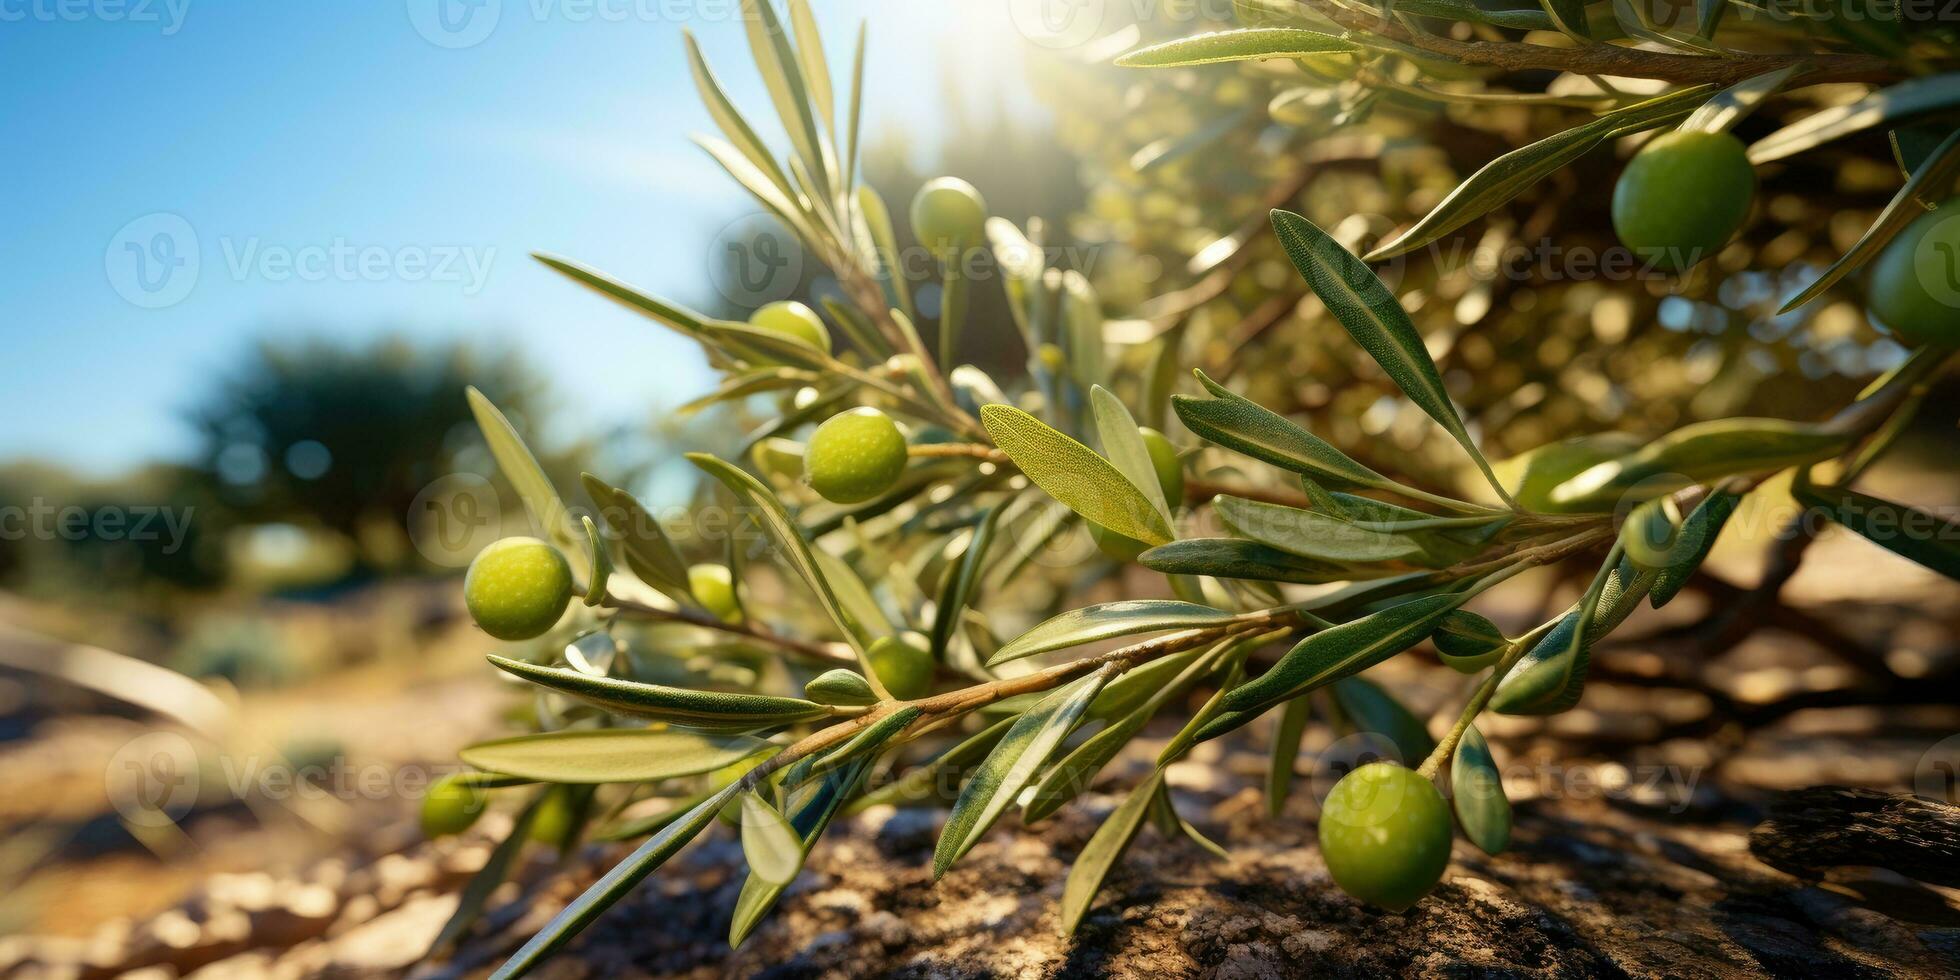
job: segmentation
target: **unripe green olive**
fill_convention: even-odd
[[[726,566],[712,563],[703,563],[690,566],[688,570],[689,591],[705,610],[724,622],[736,622],[742,618],[742,610],[737,597],[730,571]]]
[[[433,838],[460,833],[472,826],[487,808],[488,794],[481,786],[473,784],[456,775],[449,775],[439,779],[430,785],[422,800],[420,811],[420,823],[425,836]]]
[[[812,487],[828,501],[847,504],[873,499],[891,488],[907,465],[907,443],[894,422],[881,411],[863,406],[834,416],[818,427],[805,447],[805,473]]]
[[[930,652],[896,637],[883,637],[874,642],[866,652],[871,668],[894,697],[903,700],[912,700],[929,694],[936,664]]]
[[[566,787],[560,786],[547,790],[530,825],[528,835],[532,841],[558,846],[572,833],[575,815],[570,792]]]
[[[1949,348],[1960,346],[1960,196],[1945,201],[1934,211],[1920,215],[1886,246],[1874,263],[1870,276],[1868,300],[1871,317],[1909,344]]]
[[[716,793],[735,783],[762,762],[767,756],[756,755],[728,764],[709,773],[709,793]],[[741,802],[733,799],[719,811],[718,818],[727,826],[739,826]]]
[[[1398,913],[1409,908],[1436,887],[1449,861],[1452,839],[1452,820],[1448,806],[1430,780],[1413,771],[1390,762],[1375,762],[1353,770],[1335,785],[1323,805],[1317,833],[1323,856],[1336,883],[1350,895],[1369,903]]]
[[[466,605],[474,621],[489,635],[505,641],[528,640],[544,634],[556,624],[570,600],[574,584],[571,570],[564,556],[552,545],[532,537],[510,537],[493,542],[476,556],[467,573],[463,589]]]
[[[1666,270],[1679,272],[1718,252],[1747,218],[1757,182],[1743,143],[1730,133],[1675,131],[1653,140],[1631,159],[1615,187],[1612,203],[1613,224],[1620,241],[1642,258]]]
[[[756,310],[748,320],[750,326],[797,338],[826,353],[831,350],[831,338],[823,321],[810,307],[800,302],[791,300],[772,302]]]
[[[920,244],[935,251],[971,248],[982,240],[987,209],[983,198],[971,184],[959,178],[947,176],[932,179],[922,187],[912,201],[910,214],[913,230]]]
[[[1183,499],[1184,479],[1181,461],[1175,448],[1166,436],[1153,428],[1139,426],[1139,431],[1152,463],[1157,479],[1169,506],[1175,509]],[[1106,556],[1119,563],[1133,561],[1149,547],[1146,543],[1115,532],[1093,522],[1088,522],[1090,533],[1099,550]]]

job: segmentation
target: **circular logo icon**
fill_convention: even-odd
[[[1323,804],[1337,783],[1348,774],[1364,765],[1381,761],[1400,763],[1404,762],[1395,743],[1385,735],[1371,732],[1358,732],[1343,737],[1333,742],[1315,758],[1309,782],[1310,790],[1317,803]]]
[[[501,16],[502,0],[406,0],[407,12],[412,26],[423,39],[436,46],[449,49],[462,49],[472,47],[486,40],[495,31]]]
[[[113,754],[105,772],[105,786],[109,802],[125,821],[139,826],[158,827],[173,824],[191,810],[198,796],[200,779],[198,752],[188,738],[173,732],[151,732],[131,740]]]
[[[1009,13],[1016,30],[1030,42],[1042,48],[1059,49],[1078,47],[1101,35],[1108,0],[1010,0]]]
[[[738,307],[753,308],[790,297],[801,283],[805,260],[800,242],[774,218],[759,212],[731,221],[714,236],[707,253],[707,271],[710,279],[721,296]]]
[[[1914,790],[1916,795],[1928,799],[1960,804],[1960,734],[1955,734],[1937,743],[1924,753],[1915,769]]]
[[[1927,294],[1949,307],[1960,308],[1960,213],[1960,209],[1942,208],[1948,214],[1938,220],[1920,239],[1914,252],[1914,271]]]
[[[158,212],[137,218],[120,228],[109,242],[104,255],[105,269],[110,285],[123,299],[141,308],[158,309],[174,305],[188,296],[197,282],[200,266],[200,253],[197,235],[188,221],[174,213]]]
[[[406,521],[411,540],[419,553],[433,565],[454,568],[466,567],[480,550],[497,539],[501,533],[501,502],[489,479],[474,473],[458,473],[442,477],[422,489],[412,501]]]

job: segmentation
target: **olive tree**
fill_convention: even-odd
[[[990,218],[982,194],[957,176],[932,181],[899,213],[857,179],[865,38],[860,31],[847,72],[834,75],[807,3],[747,0],[743,26],[792,152],[778,159],[688,39],[693,78],[721,134],[698,142],[836,278],[842,297],[767,305],[746,323],[706,317],[565,258],[538,256],[569,279],[699,343],[724,381],[699,403],[771,404],[773,418],[724,454],[693,454],[723,519],[656,517],[626,491],[586,474],[590,508],[570,508],[494,405],[472,391],[474,416],[541,534],[486,550],[463,585],[471,615],[504,646],[489,663],[532,690],[537,731],[464,748],[469,771],[439,784],[424,806],[431,834],[466,829],[497,794],[522,799],[515,827],[471,886],[439,944],[464,932],[526,841],[637,840],[639,845],[513,956],[500,976],[534,968],[719,818],[737,825],[748,867],[729,938],[739,944],[768,913],[838,813],[879,803],[948,807],[933,866],[941,876],[1012,809],[1031,825],[1075,799],[1159,715],[1181,726],[1071,866],[1058,921],[1072,932],[1143,825],[1206,842],[1176,813],[1165,770],[1195,747],[1273,715],[1271,797],[1284,800],[1315,693],[1327,689],[1347,725],[1382,735],[1399,756],[1348,772],[1322,805],[1318,841],[1336,883],[1362,901],[1392,910],[1419,903],[1444,874],[1455,832],[1492,853],[1507,845],[1511,816],[1477,720],[1487,712],[1535,717],[1570,710],[1584,695],[1593,647],[1643,603],[1662,606],[1682,591],[1739,505],[1774,475],[1793,473],[1797,499],[1910,560],[1960,578],[1952,524],[1855,490],[1854,483],[1908,424],[1960,338],[1951,193],[1960,140],[1936,127],[1960,108],[1960,49],[1950,28],[1905,24],[1898,10],[1826,4],[1793,21],[1747,3],[1707,0],[1682,10],[1562,0],[1501,10],[1463,0],[1400,0],[1389,9],[1319,0],[1242,2],[1238,27],[1148,43],[1129,31],[1117,67],[1175,73],[1244,110],[1222,125],[1172,133],[1125,163],[1128,185],[1146,200],[1163,178],[1244,206],[1229,235],[1108,238],[1116,256],[1183,251],[1191,281],[1165,292],[1059,261],[1056,230]],[[1605,147],[1628,153],[1613,191],[1593,187],[1623,251],[1653,278],[1587,288],[1693,292],[1738,234],[1774,234],[1778,213],[1755,204],[1760,169],[1884,127],[1897,147],[1896,194],[1860,239],[1778,302],[1790,311],[1856,286],[1905,354],[1841,403],[1802,419],[1721,415],[1658,432],[1594,432],[1492,462],[1484,444],[1502,401],[1462,405],[1434,351],[1471,345],[1494,305],[1454,303],[1462,330],[1428,332],[1436,291],[1398,292],[1377,269],[1478,227],[1516,227],[1509,204]],[[1406,222],[1317,222],[1296,210],[1309,181],[1226,172],[1267,158],[1202,151],[1248,138],[1288,147],[1427,120],[1438,109],[1526,111],[1487,160]],[[1354,385],[1387,385],[1461,464],[1388,467],[1300,423],[1302,405],[1260,403],[1275,375],[1231,356],[1281,319],[1306,320],[1360,364]],[[1471,679],[1467,696],[1429,726],[1367,672],[1420,646]],[[1512,636],[1476,608],[1527,570],[1576,567],[1586,587],[1568,607]],[[937,310],[922,310],[894,243],[894,222],[906,220],[936,273]],[[953,359],[962,341],[1023,348],[1026,373],[998,380]],[[1747,144],[1736,127],[1766,105],[1809,109]],[[1010,322],[970,322],[968,296],[1004,289]],[[1285,264],[1284,284],[1237,276],[1265,256]],[[1107,219],[1127,207],[1097,189],[1090,211]],[[983,249],[999,281],[966,274]]]

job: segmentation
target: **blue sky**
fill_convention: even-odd
[[[697,351],[648,321],[611,308],[532,262],[531,250],[562,253],[684,302],[707,296],[707,244],[725,221],[749,211],[741,194],[685,137],[712,128],[689,83],[680,32],[692,29],[737,103],[765,118],[768,106],[730,0],[486,0],[458,34],[432,26],[436,0],[306,3],[283,0],[0,0],[0,58],[14,82],[0,89],[6,179],[0,182],[0,418],[0,460],[34,455],[101,475],[151,459],[181,458],[192,446],[180,414],[255,337],[278,331],[364,338],[392,331],[516,344],[550,379],[566,415],[592,428],[642,419],[651,405],[678,403],[710,382]],[[834,72],[842,76],[857,20],[872,21],[865,128],[873,135],[905,127],[922,147],[934,144],[945,69],[975,80],[968,90],[1028,110],[1022,45],[1004,4],[825,0],[817,4]]]

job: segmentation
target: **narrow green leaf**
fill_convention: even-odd
[[[934,879],[942,877],[955,861],[971,849],[1029,782],[1074,726],[1102,686],[1107,676],[1099,670],[1054,691],[1017,719],[962,790],[944,828],[934,853]]]
[[[1960,525],[1915,508],[1840,487],[1821,487],[1800,479],[1791,490],[1798,501],[1879,546],[1950,578],[1960,580]]]
[[[1458,609],[1443,618],[1431,638],[1444,664],[1461,673],[1474,673],[1487,667],[1501,657],[1509,645],[1509,641],[1493,622],[1478,614]]]
[[[1652,607],[1658,609],[1670,602],[1706,559],[1724,526],[1739,505],[1743,495],[1723,490],[1710,492],[1683,523],[1677,545],[1679,558],[1657,574],[1649,599]]]
[[[1154,465],[1135,419],[1119,399],[1099,384],[1090,387],[1091,406],[1103,452],[1120,473],[1151,503],[1167,526],[1173,525],[1172,506],[1166,499]]]
[[[1557,28],[1550,15],[1539,9],[1486,9],[1468,0],[1395,0],[1394,11],[1413,15],[1488,24],[1516,30],[1537,31],[1551,31]]]
[[[1753,144],[1749,150],[1749,161],[1758,165],[1792,156],[1841,137],[1898,119],[1946,109],[1960,104],[1960,73],[1947,73],[1912,79],[1875,92],[1854,103],[1826,108],[1774,132]]]
[[[885,282],[899,310],[910,311],[912,307],[909,284],[905,276],[888,207],[879,193],[868,184],[860,184],[856,192],[858,211],[875,248],[878,265],[883,271]],[[909,324],[909,319],[901,319],[900,324]]]
[[[1193,603],[1170,600],[1125,600],[1095,605],[1062,613],[1032,628],[1001,648],[988,663],[993,666],[1029,656],[1117,637],[1170,630],[1215,626],[1230,622],[1236,614]]]
[[[1401,755],[1403,764],[1414,765],[1426,758],[1435,747],[1423,723],[1386,690],[1363,677],[1347,675],[1331,685],[1332,695],[1343,713],[1359,731],[1377,734],[1387,738]]]
[[[1163,770],[1156,770],[1107,818],[1077,856],[1065,881],[1060,910],[1062,935],[1073,936],[1107,876],[1136,835],[1162,785]]]
[[[829,186],[829,168],[826,164],[826,146],[820,137],[810,105],[809,93],[784,27],[778,18],[771,0],[742,0],[742,19],[746,28],[751,52],[784,127],[803,164],[820,188]]]
[[[1276,729],[1273,746],[1270,756],[1265,788],[1267,812],[1271,818],[1278,819],[1283,815],[1285,803],[1290,793],[1295,777],[1294,767],[1300,750],[1303,733],[1312,716],[1310,698],[1301,695],[1286,702]]]
[[[826,126],[835,132],[836,126],[831,80],[818,28],[808,0],[789,0],[788,9],[796,43],[797,62],[804,82],[808,90],[810,104],[814,105]]]
[[[1592,36],[1587,17],[1584,0],[1540,0],[1540,5],[1560,31],[1578,39],[1588,39]]]
[[[492,974],[493,980],[508,980],[528,973],[575,936],[587,925],[704,830],[720,810],[742,786],[738,781],[699,804],[644,843],[565,908]]]
[[[897,627],[887,616],[865,583],[848,563],[819,546],[813,544],[811,552],[841,606],[849,613],[850,621],[858,627],[860,641],[868,647],[877,637],[889,635],[897,631]]]
[[[1109,723],[1073,748],[1038,780],[1023,811],[1023,822],[1030,825],[1050,815],[1086,790],[1099,772],[1123,750],[1150,719],[1214,668],[1231,651],[1229,642],[1204,651],[1204,656],[1168,657],[1129,672],[1106,687],[1084,716],[1085,724],[1102,719]],[[1161,671],[1151,671],[1158,663],[1178,662],[1178,672],[1166,682]],[[1146,699],[1116,697],[1120,695],[1146,694]],[[1126,710],[1115,701],[1135,700]],[[1118,684],[1129,685],[1134,689],[1118,692]]]
[[[1411,647],[1429,635],[1445,615],[1466,600],[1460,593],[1419,597],[1363,617],[1307,636],[1264,674],[1231,692],[1222,702],[1221,723],[1234,713],[1255,715],[1271,706],[1372,666]],[[1209,730],[1199,736],[1206,739],[1222,732]]]
[[[585,784],[652,781],[712,771],[770,748],[768,742],[745,736],[717,736],[681,730],[610,728],[541,733],[481,742],[463,749],[459,754],[464,763],[492,772],[556,783]]]
[[[1492,160],[1453,190],[1437,207],[1406,231],[1369,252],[1366,261],[1378,261],[1410,252],[1432,243],[1502,205],[1608,139],[1672,123],[1686,117],[1714,88],[1702,85],[1661,96],[1647,102],[1610,112],[1592,121],[1519,148]]]
[[[692,339],[701,340],[705,338],[708,318],[691,310],[659,300],[631,286],[571,261],[543,253],[534,253],[533,257],[548,267],[618,303],[652,318]]]
[[[1360,464],[1287,419],[1220,387],[1213,390],[1225,393],[1216,399],[1201,399],[1184,396],[1172,396],[1172,407],[1185,426],[1201,437],[1248,456],[1336,486],[1394,487],[1393,481]]]
[[[1730,0],[1695,0],[1697,32],[1702,38],[1712,38],[1719,22]]]
[[[1363,262],[1303,216],[1275,209],[1271,216],[1279,241],[1299,273],[1356,342],[1365,349],[1407,396],[1448,431],[1484,473],[1493,487],[1508,504],[1509,496],[1469,434],[1447,394],[1438,371],[1412,321],[1388,288]]]
[[[787,177],[767,148],[747,121],[729,99],[704,58],[691,31],[684,29],[682,33],[692,77],[702,103],[727,139],[777,190],[784,200],[793,199],[794,195]]]
[[[944,792],[948,785],[957,785],[960,775],[991,752],[1016,722],[1018,718],[1003,718],[944,752],[930,762],[914,767],[898,779],[885,783],[854,801],[849,808],[853,813],[878,804],[900,806],[925,801],[953,802],[951,794]]]
[[[988,405],[981,409],[981,420],[992,439],[1036,485],[1083,517],[1120,534],[1155,545],[1174,539],[1169,525],[1151,504],[1115,467],[1082,444],[1019,409],[1006,405]]]
[[[1787,313],[1817,298],[1845,276],[1862,268],[1873,259],[1911,223],[1926,212],[1921,202],[1933,196],[1940,189],[1949,188],[1960,173],[1960,130],[1956,130],[1937,146],[1925,163],[1918,168],[1888,203],[1878,217],[1854,245],[1813,282],[1783,305],[1778,313]]]
[[[908,705],[883,717],[865,728],[841,745],[797,764],[784,779],[785,786],[797,786],[815,776],[826,774],[845,765],[876,754],[881,751],[884,745],[903,732],[923,715],[923,710],[915,705]]]
[[[1519,715],[1542,715],[1559,713],[1576,705],[1582,693],[1593,643],[1623,622],[1647,594],[1657,573],[1634,566],[1630,561],[1616,560],[1592,603],[1588,628],[1580,632],[1582,604],[1569,612],[1525,654],[1499,684],[1489,705],[1499,713]]]
[[[607,586],[613,568],[609,549],[597,526],[590,516],[581,516],[580,521],[590,558],[582,603],[588,607],[597,607],[608,597]]]
[[[701,691],[590,675],[578,671],[541,666],[492,655],[487,658],[500,669],[545,688],[563,693],[611,712],[716,732],[740,732],[783,726],[830,716],[833,712],[829,707],[800,699],[763,695]]]
[[[1750,114],[1764,101],[1781,89],[1794,76],[1800,65],[1792,64],[1787,66],[1749,78],[1720,92],[1694,111],[1679,127],[1682,131],[1720,133],[1729,131]]]
[[[1511,808],[1504,791],[1500,774],[1484,738],[1472,724],[1465,730],[1454,751],[1451,766],[1451,803],[1466,837],[1487,854],[1497,855],[1508,848],[1512,819]]]
[[[601,517],[621,540],[623,557],[628,568],[634,575],[678,601],[691,601],[687,575],[687,564],[658,521],[630,493],[610,486],[588,472],[581,476],[584,488],[597,507]]]
[[[517,492],[530,515],[551,542],[564,552],[575,569],[583,559],[589,559],[585,533],[561,499],[542,467],[505,416],[478,390],[472,386],[466,389],[466,397],[476,421],[499,469]]]
[[[1241,536],[1300,557],[1322,562],[1364,564],[1419,560],[1426,556],[1423,547],[1410,536],[1370,531],[1323,513],[1236,497],[1220,496],[1213,503],[1216,513],[1229,529]]]
[[[855,671],[845,668],[836,668],[825,672],[805,684],[804,689],[805,696],[810,700],[825,704],[858,706],[875,704],[879,699],[863,676]]]
[[[620,821],[600,829],[591,836],[594,841],[614,842],[642,838],[657,832],[685,815],[709,796],[706,792],[672,800],[670,806],[659,813]]]
[[[1358,569],[1335,563],[1305,559],[1265,544],[1241,538],[1195,538],[1178,541],[1145,551],[1137,560],[1146,567],[1169,575],[1206,576],[1227,579],[1315,584],[1379,577],[1391,573],[1384,568]]]
[[[776,496],[756,478],[737,467],[710,454],[688,453],[689,460],[722,483],[748,507],[776,545],[780,554],[806,582],[858,657],[861,668],[868,678],[872,674],[866,661],[860,626],[838,599],[800,530]],[[874,690],[880,687],[873,678]]]
[[[1002,502],[990,508],[976,527],[958,563],[947,576],[937,599],[930,637],[930,652],[935,660],[943,663],[956,625],[973,601],[983,571],[988,550],[996,536],[995,532],[1007,504]]]
[[[1114,64],[1121,67],[1157,68],[1187,66],[1272,58],[1291,58],[1332,53],[1347,53],[1357,50],[1355,43],[1327,34],[1294,28],[1249,28],[1200,34],[1139,48],[1115,58]]]
[[[1646,499],[1726,476],[1770,472],[1838,455],[1849,444],[1848,436],[1829,427],[1774,419],[1730,418],[1694,424],[1678,429],[1630,454],[1592,466],[1552,490],[1550,500],[1556,506],[1579,508],[1613,507],[1629,498]]]
[[[498,843],[484,863],[471,877],[459,897],[457,906],[432,943],[426,956],[438,955],[454,947],[479,919],[491,896],[508,878],[516,859],[529,839],[530,831],[549,789],[536,793],[519,813],[506,837]]]
[[[799,869],[818,839],[853,792],[858,788],[869,769],[871,760],[865,759],[861,763],[831,773],[812,797],[798,809],[791,823],[800,837],[797,865]],[[729,938],[731,947],[739,946],[760,922],[788,885],[772,884],[752,874],[744,883],[732,917]]]
[[[741,838],[744,854],[753,877],[769,884],[786,885],[794,878],[802,863],[801,840],[782,813],[752,790],[741,793]]]

